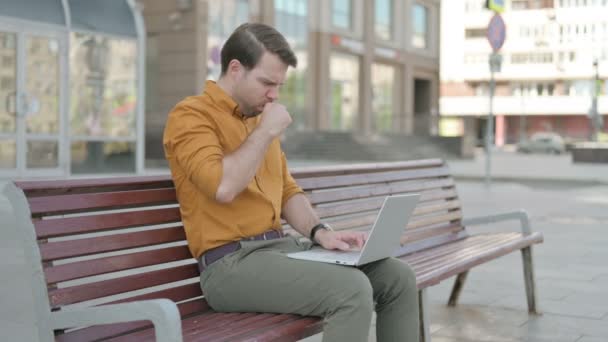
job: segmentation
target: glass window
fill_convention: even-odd
[[[0,32],[0,56],[2,59],[2,63],[0,63],[0,98],[3,102],[0,102],[0,133],[15,133],[16,129],[16,82],[17,78],[16,65],[16,35],[12,33],[8,33]]]
[[[428,19],[429,13],[428,8],[420,4],[414,4],[412,11],[413,34],[412,39],[412,46],[416,48],[425,49],[428,47]]]
[[[375,0],[374,17],[375,18],[374,25],[376,36],[381,39],[389,41],[393,39],[393,22],[392,18],[393,10],[393,0]]]
[[[396,68],[390,65],[378,64],[376,63],[372,65],[372,71],[371,75],[372,79],[372,102],[373,122],[375,131],[380,132],[384,132],[391,131],[394,126],[393,118],[394,108],[394,94],[396,74]]]
[[[471,38],[469,39],[476,38],[485,38],[486,36],[486,29],[484,28],[472,28],[468,29],[465,29],[465,38]]]
[[[114,38],[98,35],[72,33],[70,58],[71,112],[70,123],[72,136],[135,137],[136,107],[136,41]]]
[[[71,144],[71,173],[76,174],[107,173],[131,173],[135,172],[135,158],[136,144],[133,142],[123,142],[85,141],[73,141]]]
[[[330,99],[330,124],[329,126],[331,130],[352,130],[354,126],[358,111],[359,99],[359,78],[360,62],[359,57],[340,53],[332,53],[330,59],[330,80],[331,84]]]
[[[241,24],[249,21],[250,6],[247,0],[226,0],[222,1],[208,1],[208,6],[209,14],[208,18],[209,24],[208,23],[209,31],[207,41],[207,49],[208,53],[207,64],[207,79],[215,80],[219,78],[221,70],[221,58],[220,54],[224,43],[232,32]]]
[[[293,122],[288,128],[298,130],[306,128],[306,112],[307,88],[308,76],[307,78],[308,66],[307,60],[308,54],[307,50],[308,44],[308,2],[305,0],[275,0],[275,20],[277,30],[284,35],[292,48],[298,59],[298,64],[297,68],[289,68],[286,80],[280,91],[279,98],[279,102],[283,103],[287,108],[292,117]]]
[[[527,0],[512,0],[511,8],[514,10],[519,10],[528,9],[529,1]]]
[[[56,39],[43,37],[29,37],[26,41],[26,66],[27,70],[26,77],[27,110],[26,115],[26,129],[28,133],[38,133],[57,134],[59,131],[59,80],[60,76],[59,71],[59,43]]]
[[[352,26],[352,0],[332,0],[332,23],[334,27],[345,29],[350,29]]]
[[[14,140],[8,140],[4,139],[0,141],[0,169],[12,168],[16,168],[16,144]]]
[[[58,141],[27,141],[27,168],[54,168],[58,167]]]

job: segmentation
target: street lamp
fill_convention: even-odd
[[[598,61],[596,57],[593,62],[593,66],[595,72],[593,84],[592,102],[589,114],[592,129],[591,136],[591,141],[597,141],[598,137],[598,132],[602,124],[602,119],[598,111],[598,97],[600,89],[599,82],[599,72]]]

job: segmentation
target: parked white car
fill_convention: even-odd
[[[520,142],[517,146],[517,151],[524,153],[541,153],[560,154],[565,152],[566,150],[564,139],[559,135],[555,133],[549,132],[539,132],[534,134],[527,140]]]

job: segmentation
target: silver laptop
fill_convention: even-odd
[[[416,206],[419,199],[419,194],[410,194],[406,195],[399,195],[387,196],[376,218],[375,222],[363,247],[360,251],[351,251],[329,250],[316,246],[309,250],[301,252],[287,253],[288,257],[296,259],[315,261],[352,266],[359,266],[385,258],[393,256],[400,244],[400,237],[410,217]]]

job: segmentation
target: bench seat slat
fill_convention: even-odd
[[[65,264],[48,267],[44,269],[45,276],[48,284],[56,283],[81,278],[120,271],[182,260],[192,259],[192,256],[187,246],[176,246],[167,248],[153,250],[88,260]]]
[[[226,341],[248,332],[259,330],[264,330],[273,329],[275,326],[287,323],[298,319],[299,317],[294,315],[282,314],[267,315],[263,314],[263,317],[255,317],[258,316],[262,316],[258,314],[245,318],[233,323],[226,325],[219,329],[215,328],[211,331],[201,334],[193,333],[200,336],[195,340],[202,341]],[[187,332],[187,336],[190,336]]]
[[[346,188],[315,192],[308,194],[309,199],[313,205],[323,203],[336,202],[342,200],[360,199],[385,195],[408,193],[409,192],[417,192],[425,190],[453,187],[455,182],[450,178],[411,182],[398,184],[378,185],[373,187],[353,188]]]
[[[421,240],[409,241],[405,244],[400,246],[397,250],[394,255],[396,257],[400,257],[422,251],[428,248],[435,246],[442,245],[458,241],[465,238],[469,236],[467,231],[463,229],[458,229],[454,232],[450,232],[440,235],[435,235],[431,237]]]
[[[174,208],[167,208],[150,210],[103,214],[74,217],[37,220],[34,223],[37,236],[40,239],[59,237],[76,234],[91,233],[133,227],[178,222],[182,221],[179,208]]]
[[[418,288],[424,288],[438,283],[443,280],[456,275],[469,269],[474,266],[481,264],[512,252],[543,241],[543,235],[537,232],[529,235],[519,233],[520,237],[505,244],[496,244],[494,248],[484,250],[475,255],[472,255],[464,259],[450,259],[451,263],[439,266],[434,269],[427,269],[423,274],[417,274],[417,282]],[[484,239],[483,235],[474,235],[466,239]],[[429,250],[430,253],[435,249],[444,248],[441,246]],[[407,262],[407,256],[399,258]],[[494,234],[499,236],[505,234],[499,233]],[[505,233],[509,235],[514,233]]]
[[[125,209],[137,206],[149,206],[176,203],[176,196],[174,188],[165,188],[161,189],[153,189],[110,192],[82,194],[74,194],[51,196],[44,196],[28,198],[31,212],[33,217],[83,212],[93,210]]]
[[[377,172],[373,173],[331,176],[304,178],[300,178],[296,181],[304,190],[332,188],[346,186],[350,187],[355,186],[400,181],[428,178],[432,178],[445,177],[449,175],[449,169],[446,167],[440,167],[438,168],[424,169],[406,170]]]
[[[408,263],[412,264],[416,264],[433,259],[439,258],[446,255],[451,255],[451,253],[476,245],[480,244],[482,239],[477,234],[472,236],[468,236],[468,238],[462,239],[441,245],[441,248],[432,248],[408,255],[407,259]],[[496,239],[506,236],[504,235],[499,235],[495,236],[491,236]],[[515,235],[509,234],[509,237],[513,237]]]
[[[194,340],[193,337],[222,327],[249,317],[261,315],[263,317],[272,316],[272,314],[242,313],[220,313],[212,311],[198,315],[193,315],[182,320],[182,334],[185,342]],[[147,329],[144,330],[109,339],[109,341],[115,342],[144,341],[154,341],[154,329]]]
[[[127,292],[193,278],[200,276],[197,264],[189,264],[180,266],[111,279],[68,287],[49,290],[49,296],[51,307],[57,308],[61,306],[104,297]]]
[[[311,317],[304,317],[296,315],[284,314],[238,313],[210,313],[186,318],[182,321],[183,339],[189,342],[218,341],[274,341],[281,336],[283,340],[294,341],[321,331],[323,322],[321,318]],[[143,341],[154,341],[154,329],[148,329],[108,340],[114,342]]]
[[[423,273],[427,270],[436,268],[448,264],[453,260],[467,259],[492,249],[499,245],[507,244],[519,238],[517,235],[506,235],[504,236],[488,236],[481,238],[463,240],[464,243],[457,249],[446,253],[436,254],[432,254],[426,259],[415,262],[412,265]],[[471,242],[468,244],[465,242]]]
[[[135,321],[123,323],[93,326],[68,332],[56,336],[56,342],[80,342],[85,341],[105,339],[144,330],[153,326],[149,321]],[[201,300],[178,304],[178,308],[181,317],[187,317],[196,314],[201,315],[206,313],[210,309],[206,301],[201,299]],[[152,298],[169,298],[167,297],[149,297]]]
[[[295,320],[269,330],[259,331],[249,333],[245,336],[242,337],[242,340],[251,342],[256,341],[290,341],[292,337],[295,340],[299,340],[304,338],[322,332],[323,320],[315,317],[302,317],[297,320]],[[284,338],[284,336],[288,336],[288,338]]]
[[[149,230],[127,233],[64,241],[60,241],[45,243],[40,245],[40,250],[43,261],[49,261],[89,255],[100,253],[122,250],[131,248],[151,246],[172,242],[185,241],[186,237],[183,227],[175,227]]]

